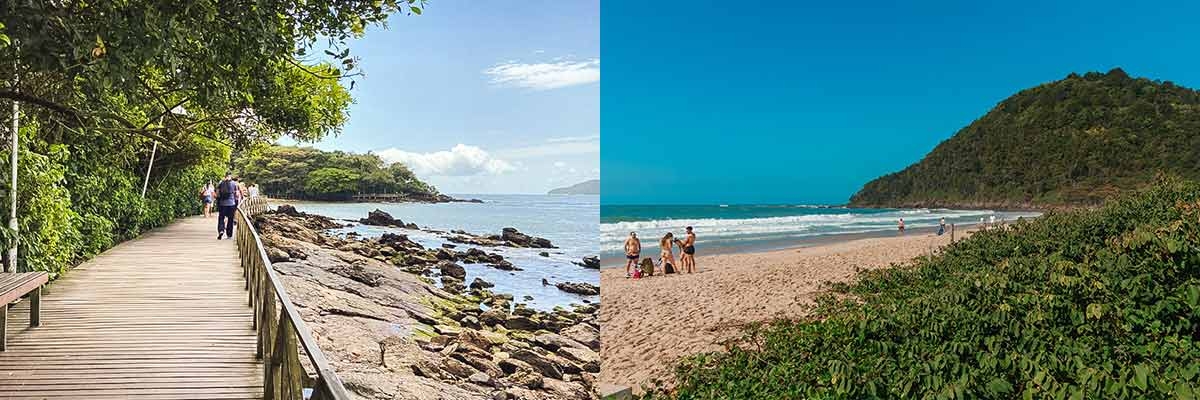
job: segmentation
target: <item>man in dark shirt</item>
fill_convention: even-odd
[[[231,240],[232,238],[235,221],[235,214],[237,207],[237,195],[239,189],[236,182],[232,178],[232,173],[227,172],[224,179],[217,186],[217,202],[219,214],[217,227],[218,233],[217,239],[220,240],[223,235]]]

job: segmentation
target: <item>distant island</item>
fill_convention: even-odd
[[[927,207],[1021,209],[1066,208],[1097,205],[1112,195],[1149,185],[1159,173],[1200,180],[1200,92],[1168,82],[1131,77],[1118,67],[1106,73],[1070,74],[1064,79],[1026,89],[1000,102],[995,108],[934,148],[920,161],[900,171],[872,180],[849,199],[852,207]]]
[[[600,194],[600,179],[592,179],[567,187],[553,189],[547,193],[551,195],[596,195]]]

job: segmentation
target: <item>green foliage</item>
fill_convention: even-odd
[[[1200,92],[1165,82],[1131,78],[1118,68],[1104,74],[1092,72],[1081,76],[1073,74],[1062,80],[1024,90],[998,104],[993,110],[947,139],[917,163],[901,171],[872,180],[850,199],[851,205],[862,206],[977,207],[1046,207],[1094,205],[1119,192],[1139,188],[1160,172],[1200,180],[1200,112]]]
[[[258,184],[263,192],[271,196],[301,199],[342,200],[358,193],[385,193],[404,194],[415,200],[429,200],[439,195],[435,188],[420,180],[404,164],[396,163],[387,165],[375,154],[357,154],[338,151],[328,152],[308,147],[270,146],[255,149],[234,160],[235,171],[246,181]]]
[[[206,0],[181,2],[158,0],[100,1],[61,0],[0,2],[0,104],[21,103],[21,156],[18,195],[20,267],[57,274],[115,244],[200,209],[197,192],[205,182],[217,179],[228,166],[232,152],[269,142],[286,135],[303,143],[339,133],[352,100],[343,82],[354,77],[357,60],[346,47],[350,39],[361,36],[370,25],[383,25],[393,12],[419,13],[424,1],[366,0]],[[159,145],[145,198],[141,194],[143,178],[155,143]],[[10,238],[12,232],[5,230],[0,239]],[[323,50],[328,56],[310,57]],[[8,213],[6,200],[0,208]]]
[[[8,84],[19,75],[20,87],[0,87],[0,98],[20,100],[37,109],[41,120],[52,120],[71,128],[102,129],[110,133],[133,134],[155,139],[170,147],[185,134],[204,134],[239,147],[287,134],[301,140],[315,140],[338,131],[349,99],[339,81],[354,78],[357,59],[350,54],[347,41],[364,33],[367,26],[384,24],[393,12],[410,10],[424,2],[357,0],[166,1],[162,0],[100,1],[67,0],[63,1],[19,1],[0,4],[1,32],[13,45],[0,45],[0,80]],[[188,111],[187,115],[173,115],[169,111],[179,105]],[[310,56],[324,50],[328,64]],[[163,132],[159,117],[174,130]]]
[[[339,168],[325,167],[309,172],[304,188],[307,193],[318,193],[324,196],[333,197],[345,197],[353,194],[358,185],[361,176],[355,172]]]
[[[729,351],[695,356],[679,365],[677,392],[652,392],[647,398],[709,399],[884,398],[1043,398],[1066,399],[1130,398],[1189,399],[1200,389],[1200,250],[1200,185],[1166,178],[1144,190],[1118,197],[1096,211],[1051,212],[1036,220],[1017,223],[1012,229],[980,232],[946,249],[943,254],[904,266],[865,272],[854,283],[833,285],[831,293],[820,297],[811,318],[752,327]]]
[[[164,151],[159,153],[145,200],[140,194],[143,175],[149,152],[144,140],[128,137],[118,140],[104,134],[90,135],[84,133],[55,138],[45,132],[38,123],[26,120],[22,128],[18,184],[19,267],[23,270],[47,271],[56,276],[75,264],[91,257],[119,242],[133,237],[148,229],[164,225],[179,216],[194,214],[199,210],[197,191],[204,182],[218,177],[230,152],[212,144],[205,145],[194,141],[183,147],[197,152]],[[8,216],[9,204],[6,196],[0,204],[0,214]],[[7,172],[9,151],[0,151],[4,167]],[[6,195],[10,189],[6,179],[0,186]]]

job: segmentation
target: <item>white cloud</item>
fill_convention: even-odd
[[[555,161],[553,165],[557,168],[562,168],[566,166],[566,163],[561,161]]]
[[[394,148],[390,148],[376,152],[384,161],[391,163],[400,162],[406,165],[418,175],[423,177],[434,176],[468,176],[486,174],[497,175],[516,170],[514,166],[506,161],[495,157],[479,147],[462,144],[458,144],[448,151],[439,151],[427,153],[419,153],[409,152]]]
[[[546,90],[597,82],[600,78],[600,61],[597,57],[589,60],[579,61],[558,61],[547,63],[522,63],[514,61],[499,63],[483,71],[489,77],[492,84],[500,86],[528,88],[538,90]]]

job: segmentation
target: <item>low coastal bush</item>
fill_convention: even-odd
[[[1200,185],[1173,179],[1162,179],[1147,189],[1110,201],[1101,209],[1050,213],[1033,221],[1018,222],[1007,230],[980,232],[933,257],[920,259],[912,264],[862,273],[854,283],[833,285],[806,320],[776,321],[750,328],[725,351],[699,355],[684,360],[677,368],[678,386],[670,392],[652,391],[645,398],[716,399],[879,398],[1044,398],[1067,399],[1124,398],[1194,398],[1200,382]]]

